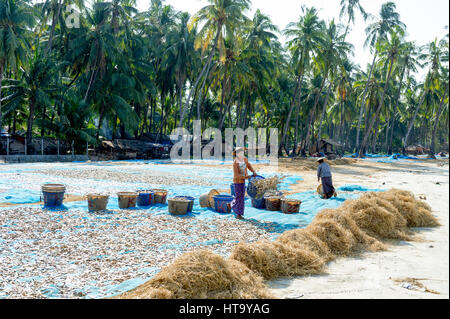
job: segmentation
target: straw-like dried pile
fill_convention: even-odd
[[[284,244],[289,244],[300,249],[307,249],[315,253],[320,256],[326,261],[334,259],[334,257],[331,253],[331,251],[326,244],[313,234],[307,229],[296,229],[285,232],[277,238],[277,241]]]
[[[263,179],[259,179],[254,181],[253,184],[257,190],[257,192],[255,198],[262,198],[267,191],[271,191],[275,190],[276,191],[278,184],[282,183],[283,177],[275,176],[269,178]]]
[[[383,199],[390,202],[406,220],[408,227],[435,227],[441,225],[438,221],[431,213],[431,207],[426,203],[415,199],[414,195],[411,192],[395,189],[390,190],[392,191],[380,193],[379,196]]]
[[[264,298],[271,298],[261,277],[257,275],[240,262],[230,259],[226,260],[220,256],[213,253],[207,250],[200,250],[187,253],[181,256],[173,263],[161,271],[152,279],[140,286],[119,296],[119,298],[133,299],[136,298],[165,298],[190,299],[195,298],[222,299],[231,298],[235,299]]]
[[[358,161],[357,159],[347,158],[339,158],[337,159],[328,161],[330,165],[349,165],[357,163]]]
[[[369,235],[361,229],[351,217],[349,213],[342,209],[325,209],[318,213],[313,221],[317,221],[327,219],[335,221],[339,225],[350,232],[353,236],[356,242],[353,248],[354,251],[364,250],[375,251],[380,251],[385,249],[385,247],[380,241],[373,237]]]
[[[316,170],[318,165],[317,160],[317,158],[295,158],[294,160],[296,164],[296,168],[297,167],[301,170]],[[347,158],[338,158],[340,159],[330,160],[326,160],[327,162],[330,166],[345,165],[350,165],[355,164],[359,161],[357,159]]]
[[[347,229],[346,229],[341,226],[335,221],[331,219],[323,219],[319,220],[314,220],[307,228],[310,232],[326,244],[329,248],[333,255],[338,256],[345,256],[349,255],[353,249],[354,245],[356,244],[356,240],[352,233]]]
[[[315,253],[305,247],[296,246],[288,243],[274,242],[264,240],[249,244],[240,244],[236,246],[230,258],[241,262],[253,271],[267,279],[271,279],[283,276],[288,276],[314,274],[320,273],[326,261]]]
[[[416,199],[412,193],[395,189],[385,192],[364,194],[360,199],[356,200],[346,201],[341,208],[349,213],[358,226],[368,234],[380,239],[389,239],[412,240],[412,233],[409,227],[435,227],[440,225],[436,218],[432,215],[430,206],[423,202]]]
[[[382,242],[393,239],[408,240],[414,239],[410,227],[435,227],[439,224],[428,205],[414,198],[411,193],[394,189],[386,192],[365,194],[356,200],[348,200],[338,209],[321,211],[307,228],[288,231],[283,234],[274,242],[262,241],[235,246],[229,259],[225,259],[208,251],[199,251],[186,254],[164,269],[153,279],[131,291],[121,295],[120,298],[259,298],[270,297],[262,278],[273,279],[278,277],[321,273],[325,263],[338,257],[349,256],[363,250],[378,251],[386,248]]]

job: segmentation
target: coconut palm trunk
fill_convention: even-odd
[[[26,135],[27,141],[27,147],[29,151],[32,144],[32,129],[34,117],[35,110],[35,106],[36,102],[34,97],[33,96],[30,100],[29,113],[29,115],[27,123],[27,131]]]
[[[301,91],[299,91],[298,94],[298,101],[296,115],[296,122],[295,135],[295,139],[292,153],[294,156],[298,155],[296,151],[297,149],[298,140],[299,124],[300,111],[301,101]],[[301,87],[300,88],[301,90]]]
[[[220,25],[215,36],[214,44],[207,59],[207,63],[203,66],[202,70],[199,75],[193,86],[190,89],[190,91],[185,103],[185,111],[189,106],[190,100],[194,91],[196,91],[198,85],[204,74],[205,74],[205,79],[204,83],[205,83],[210,69],[210,65],[216,49],[218,43],[221,27]],[[197,110],[197,120],[200,120],[200,111],[198,107]],[[184,120],[184,117],[179,120],[181,121]]]
[[[298,77],[298,79],[294,93],[293,97],[292,97],[290,109],[286,120],[283,132],[282,141],[281,145],[280,146],[280,152],[283,147],[285,150],[287,154],[288,152],[286,146],[288,134],[288,130],[290,126],[290,123],[292,115],[295,105],[295,103],[298,92],[301,92],[303,79],[303,71]]]
[[[49,36],[49,38],[46,49],[46,52],[51,52],[53,40],[54,35],[57,22],[59,19],[61,12],[62,4],[62,0],[59,0],[58,4],[58,8],[56,14],[54,12],[52,19],[52,24]]]
[[[305,141],[305,147],[304,145],[305,150],[308,149],[310,142],[311,131],[313,130],[315,113],[320,97],[321,93],[322,94],[325,83],[328,77],[328,70],[325,77],[322,81],[319,91],[316,96],[314,105],[310,113],[310,118],[306,136]]]
[[[320,120],[318,135],[318,137],[317,141],[318,143],[321,139],[322,127],[323,120],[325,116],[327,106],[328,102],[332,87],[332,83],[330,81],[329,87],[328,89],[326,98],[324,103]]]
[[[448,85],[447,88],[441,100],[436,116],[434,123],[434,127],[433,127],[431,143],[430,150],[430,154],[434,155],[435,151],[435,142],[437,129],[439,125],[439,120],[442,110],[443,110],[444,102],[448,94]]]
[[[360,109],[360,113],[358,122],[356,139],[355,148],[358,149],[359,145],[360,135],[360,131],[361,125],[364,109],[366,105],[366,100],[368,89],[371,79],[378,51],[376,51],[374,55],[374,56],[371,67],[369,72],[369,76],[362,96],[362,101]]]
[[[4,64],[2,63],[0,63],[0,132],[2,128],[2,84],[3,78]]]
[[[401,75],[400,83],[399,84],[399,88],[397,92],[396,99],[394,105],[393,111],[391,117],[391,122],[390,127],[391,135],[390,133],[389,143],[386,148],[389,155],[392,151],[392,142],[394,131],[395,123],[395,119],[397,110],[397,106],[399,103],[402,86],[403,80],[405,74],[407,62],[409,60],[406,60],[403,67]],[[389,130],[388,129],[387,134],[389,134]]]
[[[406,148],[408,144],[408,140],[413,126],[417,116],[418,112],[422,105],[424,101],[426,96],[428,93],[428,88],[423,94],[419,103],[416,108],[413,116],[408,126],[408,128],[407,132],[403,141],[403,147]]]
[[[359,151],[359,157],[363,157],[367,144],[370,134],[375,124],[375,122],[379,120],[380,112],[384,104],[384,101],[385,95],[387,91],[392,72],[394,62],[392,57],[391,59],[388,74],[386,81],[380,101],[374,117],[370,123],[369,129],[367,131],[365,135]]]

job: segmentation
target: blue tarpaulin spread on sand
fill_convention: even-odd
[[[124,189],[163,188],[169,191],[168,197],[181,196],[190,196],[196,198],[193,212],[184,217],[195,217],[200,220],[206,218],[234,218],[233,214],[221,215],[210,209],[200,207],[198,199],[203,194],[209,192],[212,188],[221,189],[229,189],[233,176],[232,170],[228,168],[202,167],[196,170],[194,177],[189,171],[187,175],[185,165],[177,165],[166,161],[164,165],[154,161],[126,161],[132,164],[126,166],[126,173],[137,173],[148,170],[159,173],[168,173],[186,176],[193,178],[200,177],[211,178],[217,182],[216,187],[186,184],[174,185],[151,185],[140,183],[107,182],[102,180],[66,178],[62,177],[58,178],[61,183],[68,185],[91,186],[93,182],[98,192]],[[294,199],[300,199],[302,203],[298,214],[286,214],[257,209],[252,207],[250,198],[246,197],[245,216],[247,220],[275,233],[281,233],[286,230],[305,226],[309,224],[319,210],[326,208],[335,208],[339,206],[347,199],[358,198],[359,193],[372,190],[356,185],[340,187],[338,197],[327,200],[322,200],[315,191],[305,192],[287,196]],[[5,180],[0,180],[0,202],[28,205],[40,201],[40,191],[15,188],[12,182]],[[290,174],[283,174],[284,178],[279,187],[279,191],[290,191],[290,185],[302,180],[301,176]],[[85,163],[81,165],[106,166],[106,170],[117,171],[123,171],[125,167],[113,161],[107,162]],[[62,209],[88,211],[87,201],[76,201],[74,202],[64,202]],[[147,208],[136,208],[144,213],[159,214],[168,214],[167,205],[157,205]],[[117,196],[110,196],[107,207],[110,211],[119,209]],[[34,168],[40,168],[35,164],[27,168],[33,176],[40,177],[45,182],[48,175],[32,172]],[[57,164],[57,169],[77,169],[78,165],[65,165]],[[29,172],[18,167],[17,171],[25,175]],[[277,174],[264,174],[264,177],[269,178]],[[39,207],[43,205],[29,205]],[[86,194],[73,194],[77,196]]]
[[[234,218],[234,214],[220,214],[211,209],[200,207],[199,198],[202,194],[209,192],[212,188],[229,190],[233,175],[232,169],[203,166],[195,170],[195,176],[183,166],[170,163],[161,164],[150,161],[146,162],[134,162],[125,167],[113,162],[65,164],[54,163],[52,169],[76,169],[82,166],[99,166],[112,171],[124,171],[139,174],[139,172],[148,170],[159,174],[169,173],[191,178],[204,177],[215,181],[215,187],[188,184],[172,185],[150,185],[142,183],[130,183],[80,178],[57,177],[58,182],[68,185],[77,185],[83,187],[95,187],[98,192],[114,190],[152,188],[163,188],[169,191],[168,197],[179,196],[191,196],[195,198],[193,212],[176,218],[187,218],[194,226],[207,219],[218,218],[229,219]],[[357,185],[346,185],[337,189],[338,196],[327,200],[321,199],[315,191],[310,191],[287,195],[287,197],[301,200],[300,212],[296,214],[286,214],[253,208],[249,196],[245,201],[245,222],[250,223],[271,233],[273,240],[286,230],[306,227],[321,209],[340,207],[346,199],[357,199],[363,192],[381,190],[371,189]],[[50,167],[49,165],[27,164],[26,168],[17,164],[10,173],[20,172],[24,178],[36,177],[39,182],[33,189],[25,189],[21,179],[10,179],[0,178],[0,202],[20,204],[20,206],[26,206],[42,208],[42,205],[32,204],[38,202],[40,198],[40,185],[52,180],[52,176],[32,171]],[[107,208],[111,211],[101,215],[88,213],[87,201],[64,202],[64,206],[53,210],[62,212],[55,215],[55,222],[58,222],[58,215],[85,220],[90,223],[96,221],[103,223],[115,223],[115,213],[111,210],[119,210],[117,196],[110,196]],[[107,287],[107,297],[132,289],[141,284],[156,274],[160,270],[142,264],[142,274],[119,284],[112,284]],[[149,214],[160,215],[169,215],[167,205],[158,204],[150,207],[132,209],[125,218],[142,217]],[[184,248],[189,247],[211,245],[220,243],[216,238],[206,241],[200,237],[192,236],[184,239]],[[291,185],[303,180],[300,175],[288,174],[279,186],[280,191],[291,191]],[[100,298],[106,295],[98,290],[94,281],[89,287],[85,287],[83,292],[89,298]],[[57,298],[59,294],[58,287],[48,286],[47,290],[42,293],[46,298]],[[161,250],[183,250],[182,246],[173,244],[157,248]],[[161,229],[161,232],[177,233],[177,229]],[[266,179],[276,174],[263,174]],[[208,231],[213,232],[218,231],[211,226]],[[92,256],[92,258],[102,258],[102,256]],[[3,209],[11,209],[11,207],[4,207]],[[148,222],[143,218],[143,223]],[[86,229],[80,228],[80,232]]]
[[[35,203],[40,201],[40,191],[29,190],[23,189],[6,189],[8,190],[0,191],[0,203],[23,204],[31,203]]]

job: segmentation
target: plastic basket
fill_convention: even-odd
[[[264,209],[266,208],[265,203],[265,199],[263,198],[259,199],[251,199],[252,207],[259,209]]]
[[[258,176],[253,176],[249,178],[249,180],[247,188],[247,193],[249,197],[254,198],[255,198],[258,190],[254,184],[253,183],[258,180],[265,179],[264,177],[257,175]]]
[[[187,214],[189,206],[190,206],[190,201],[184,198],[179,197],[177,198],[170,198],[168,201],[168,209],[171,214],[178,215],[183,215]]]
[[[151,190],[137,190],[138,195],[139,193],[137,200],[137,205],[141,207],[145,207],[153,205],[155,203],[155,199],[154,192]]]
[[[194,203],[195,199],[194,197],[184,196],[177,196],[173,198],[178,199],[184,199],[188,201],[189,201],[188,212],[192,212],[193,210]]]
[[[45,184],[41,186],[42,195],[44,202],[44,206],[47,207],[58,207],[62,205],[64,198],[65,190],[65,186],[61,184]]]
[[[101,211],[106,210],[108,201],[109,199],[109,195],[93,194],[88,194],[87,196],[88,206],[88,210],[92,212],[93,211]]]
[[[230,213],[231,211],[231,202],[233,201],[234,197],[229,195],[218,195],[214,196],[214,205],[215,211],[216,211],[220,213]]]

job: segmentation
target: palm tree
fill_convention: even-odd
[[[364,46],[369,45],[371,49],[375,49],[373,60],[370,68],[367,85],[369,83],[372,76],[373,70],[378,53],[377,46],[378,43],[385,40],[389,32],[394,26],[398,26],[404,30],[406,27],[400,20],[399,14],[395,11],[396,7],[395,3],[391,2],[386,2],[388,3],[383,4],[380,11],[380,19],[376,22],[371,24],[366,28],[366,32],[367,36]],[[361,126],[363,111],[365,107],[366,103],[366,97],[368,86],[366,86],[362,95],[362,101],[360,109],[360,114],[358,122],[357,132],[356,139],[356,149],[358,149],[359,145],[360,126]]]
[[[390,37],[389,42],[384,43],[386,47],[382,49],[382,52],[387,54],[386,60],[388,63],[388,71],[384,87],[377,110],[367,130],[360,147],[359,154],[360,157],[363,157],[365,152],[368,139],[372,131],[375,122],[379,120],[380,112],[383,107],[385,101],[385,97],[390,81],[394,65],[398,57],[404,34],[403,30],[400,28],[397,28],[390,30]]]
[[[403,66],[402,67],[401,73],[399,81],[398,89],[393,105],[390,124],[388,122],[388,130],[390,127],[390,137],[387,136],[386,141],[389,137],[389,144],[385,147],[389,155],[392,153],[392,142],[394,133],[395,125],[395,120],[397,113],[398,105],[400,101],[401,92],[403,87],[403,81],[406,73],[407,74],[406,78],[408,78],[410,72],[417,72],[417,66],[419,65],[419,61],[417,59],[417,50],[416,45],[412,42],[406,42],[402,44],[400,50],[402,51],[400,55],[398,64]],[[389,135],[389,129],[386,135]]]
[[[439,81],[440,74],[439,73],[441,65],[442,60],[445,59],[442,48],[438,42],[436,38],[435,41],[431,42],[423,47],[422,50],[426,53],[420,54],[419,59],[425,60],[424,66],[431,66],[427,74],[424,85],[424,90],[421,98],[419,103],[415,109],[414,114],[410,120],[406,134],[403,140],[403,147],[405,148],[408,144],[409,135],[417,117],[417,115],[426,97],[430,90],[438,89],[440,84]]]
[[[63,96],[64,103],[62,105],[59,116],[58,121],[54,122],[45,119],[40,121],[44,125],[52,131],[56,133],[55,134],[60,140],[73,141],[75,146],[79,148],[87,142],[90,143],[95,143],[95,129],[89,125],[92,115],[92,109],[75,90],[77,89],[72,89]]]
[[[436,135],[440,120],[440,117],[444,108],[444,105],[447,104],[448,105],[449,82],[448,81],[448,69],[444,68],[443,79],[444,92],[440,101],[439,106],[436,112],[433,128],[432,132],[432,136],[430,149],[430,153],[433,157],[435,153]],[[446,104],[446,99],[447,99],[447,103]]]
[[[132,6],[136,5],[136,0],[111,0],[113,1],[95,0],[97,1],[93,6],[99,10],[104,11],[104,17],[109,18],[113,29],[114,35],[118,35],[119,30],[121,22],[125,25],[129,20],[131,15],[138,11]]]
[[[313,8],[308,8],[302,6],[302,13],[303,13],[298,22],[293,22],[289,23],[284,31],[284,35],[290,40],[287,42],[287,46],[292,56],[292,63],[295,68],[296,86],[291,101],[291,103],[284,127],[280,149],[280,151],[283,146],[288,154],[286,146],[287,142],[287,135],[290,125],[292,114],[297,101],[297,98],[302,90],[302,87],[304,76],[310,62],[310,57],[313,52],[317,54],[317,49],[323,40],[323,36],[324,22],[319,19],[317,9]],[[297,105],[297,118],[299,115],[300,100]]]
[[[119,55],[116,45],[111,26],[106,22],[107,12],[100,7],[94,6],[93,13],[86,12],[86,17],[89,25],[77,29],[73,29],[73,39],[69,45],[69,61],[74,61],[73,66],[84,66],[84,70],[86,75],[83,84],[87,84],[85,88],[84,100],[87,101],[92,88],[98,79],[102,77],[105,73],[108,60],[115,60],[115,57]]]
[[[56,75],[60,66],[58,63],[40,55],[37,51],[33,58],[28,61],[28,63],[22,66],[22,72],[18,80],[8,80],[9,84],[8,88],[14,93],[7,97],[8,102],[13,103],[28,104],[29,110],[26,135],[28,147],[31,147],[32,141],[33,124],[35,117],[35,112],[37,107],[41,108],[46,106],[48,107],[51,105],[53,96],[57,95],[60,89],[56,80]]]
[[[4,73],[7,69],[12,72],[16,72],[19,66],[26,61],[26,56],[30,46],[29,42],[30,32],[29,30],[34,26],[35,21],[35,17],[27,0],[5,0],[0,3],[0,131],[2,128],[2,85]]]
[[[183,124],[187,109],[183,105],[182,101],[183,91],[188,75],[189,68],[192,68],[191,61],[193,60],[194,50],[194,40],[193,38],[194,32],[189,32],[187,23],[190,17],[188,13],[183,13],[175,31],[169,35],[173,37],[173,38],[169,40],[170,46],[168,49],[171,52],[175,66],[175,71],[176,83],[178,94],[178,101],[180,114],[179,121],[179,126],[182,126]]]
[[[326,82],[330,74],[334,74],[337,66],[341,64],[343,60],[351,51],[352,45],[344,41],[345,34],[341,33],[342,29],[342,25],[336,25],[333,19],[329,24],[329,25],[326,31],[324,40],[321,47],[319,49],[320,51],[318,56],[315,60],[319,69],[324,76],[318,93],[315,100],[313,108],[311,110],[310,121],[307,132],[304,149],[308,149],[310,141],[310,135],[311,129],[314,124],[314,117],[317,106],[319,102],[319,98]],[[324,105],[322,114],[325,114],[329,94],[328,93]],[[328,92],[331,92],[332,86],[332,81],[330,81]]]
[[[344,145],[346,141],[344,138],[344,120],[346,112],[348,113],[346,106],[347,104],[351,104],[353,100],[352,94],[354,91],[352,87],[355,80],[352,76],[355,70],[356,70],[356,66],[352,63],[347,56],[338,67],[336,78],[337,80],[336,88],[336,92],[339,97],[339,112],[335,112],[341,116],[338,119],[339,123],[339,127],[337,131],[338,140]]]
[[[360,0],[341,0],[340,5],[341,5],[340,18],[341,18],[346,15],[348,18],[347,24],[344,35],[344,41],[346,37],[347,36],[350,24],[350,23],[354,24],[355,22],[355,9],[358,9],[363,18],[364,22],[365,21],[369,18],[369,15],[362,6],[360,2]]]
[[[212,41],[213,43],[212,48],[200,73],[197,79],[191,87],[186,103],[186,109],[188,106],[193,92],[197,90],[197,87],[201,79],[204,78],[198,99],[197,110],[197,119],[200,120],[200,108],[203,90],[209,74],[212,60],[216,50],[218,48],[220,52],[220,58],[224,59],[224,41],[225,37],[224,33],[233,34],[233,30],[244,23],[246,19],[243,13],[243,11],[249,8],[250,0],[208,0],[210,4],[199,10],[191,19],[189,26],[190,30],[200,23],[204,22],[204,24],[198,33],[195,43],[196,49],[202,48],[204,53]]]
[[[47,25],[47,21],[50,16],[52,17],[52,21],[47,44],[45,51],[49,53],[52,49],[55,31],[57,24],[60,19],[62,14],[62,10],[63,6],[67,6],[69,5],[76,4],[80,10],[84,8],[84,0],[47,0],[42,3],[36,6],[41,7],[41,12],[42,20],[41,22],[43,27]]]

